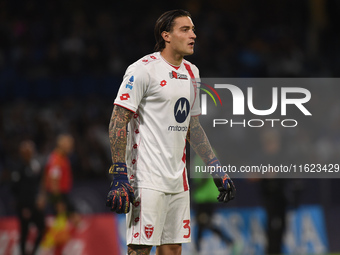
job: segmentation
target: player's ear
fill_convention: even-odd
[[[165,42],[170,43],[170,33],[166,31],[163,31],[161,34],[162,37]]]

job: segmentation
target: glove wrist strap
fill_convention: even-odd
[[[112,164],[109,170],[109,174],[112,174],[114,179],[127,179],[127,170],[126,163],[117,162]]]
[[[210,170],[210,174],[211,174],[213,178],[219,177],[221,178],[226,174],[222,171],[221,164],[217,158],[218,157],[214,157],[214,158],[207,162],[207,165],[211,167],[213,167],[215,168]]]
[[[215,157],[206,163],[208,164],[206,165],[211,166],[221,166],[221,165],[218,159],[216,158],[218,157]]]

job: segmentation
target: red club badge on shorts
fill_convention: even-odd
[[[150,224],[148,224],[144,226],[145,236],[146,234],[147,239],[150,239],[153,233],[154,229],[154,227]]]
[[[130,97],[128,93],[125,93],[121,95],[120,98],[122,100],[128,100]]]

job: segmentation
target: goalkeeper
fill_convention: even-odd
[[[108,172],[114,176],[107,198],[107,206],[117,213],[127,213],[127,236],[128,254],[149,254],[152,246],[157,246],[157,255],[181,254],[181,244],[191,241],[190,209],[189,192],[186,165],[186,140],[206,164],[212,166],[220,165],[199,122],[200,108],[198,84],[194,80],[199,77],[199,72],[196,66],[185,60],[184,56],[193,54],[196,36],[190,14],[182,9],[167,12],[160,16],[155,25],[155,33],[156,41],[155,52],[140,59],[128,67],[115,100],[109,127],[109,133],[113,165]],[[236,191],[233,183],[226,173],[214,173],[214,180],[219,192],[218,201],[227,202],[233,199]]]

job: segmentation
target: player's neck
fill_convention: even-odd
[[[180,66],[183,60],[183,56],[182,55],[171,52],[169,50],[165,49],[161,52],[161,56],[170,64],[174,66]]]

